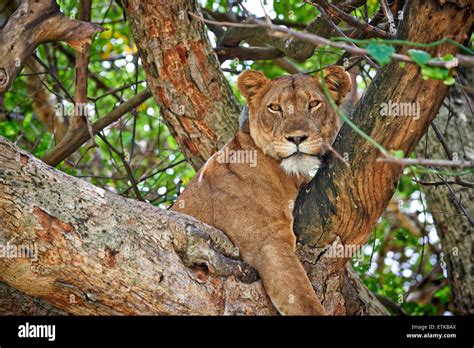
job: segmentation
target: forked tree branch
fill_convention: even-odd
[[[390,35],[385,31],[377,27],[371,25],[365,22],[358,20],[357,18],[350,15],[324,0],[314,0],[310,1],[304,1],[307,3],[322,9],[331,16],[336,17],[352,26],[357,29],[370,34],[377,37],[390,38]]]
[[[257,28],[261,30],[265,29],[268,30],[270,36],[281,38],[282,36],[287,37],[291,37],[311,43],[317,47],[320,46],[328,46],[344,50],[354,56],[367,55],[370,53],[367,49],[348,44],[341,42],[335,42],[320,36],[303,32],[298,32],[288,28],[276,25],[267,21],[258,20],[254,18],[249,19],[248,23],[219,22],[208,20],[190,11],[189,15],[201,21],[206,23],[230,27],[236,27],[249,29],[253,29]],[[440,67],[449,69],[460,66],[471,66],[474,60],[470,57],[456,53],[454,59],[448,61],[438,60],[431,60],[426,63],[426,65],[434,67]],[[416,63],[413,59],[405,54],[393,53],[389,55],[393,60],[408,63]],[[464,40],[467,36],[462,38]]]
[[[0,32],[0,95],[2,95],[9,87],[24,65],[26,60],[40,44],[47,42],[58,41],[66,41],[72,46],[78,49],[85,43],[89,41],[92,35],[96,33],[104,30],[104,28],[94,24],[70,19],[61,13],[59,7],[54,0],[23,0],[18,8],[10,17],[7,23]]]

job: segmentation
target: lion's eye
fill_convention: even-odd
[[[281,107],[279,105],[275,104],[271,104],[267,106],[270,111],[276,112],[278,112],[282,111]]]
[[[321,102],[317,100],[314,100],[310,102],[309,105],[309,109],[314,109],[318,108],[321,104]]]

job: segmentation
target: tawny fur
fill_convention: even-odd
[[[239,76],[238,87],[247,100],[249,108],[249,123],[238,131],[235,137],[230,141],[204,165],[175,203],[172,209],[192,216],[223,231],[240,250],[243,260],[256,269],[273,304],[282,315],[325,315],[325,310],[315,293],[304,269],[295,254],[296,239],[292,229],[292,208],[300,187],[311,179],[308,171],[319,164],[318,156],[325,153],[325,143],[332,143],[339,128],[338,118],[321,89],[320,76],[292,75],[270,80],[257,71],[246,71]],[[342,67],[331,67],[325,70],[325,81],[333,99],[339,104],[352,85],[348,75]],[[249,163],[235,163],[237,158],[254,158],[242,156],[232,158],[228,155],[236,153],[254,151],[256,166]],[[297,146],[294,141],[295,137],[303,141]],[[224,150],[227,157],[221,156]]]

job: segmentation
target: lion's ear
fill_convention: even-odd
[[[247,100],[252,98],[265,84],[269,82],[269,78],[268,80],[263,73],[253,70],[246,70],[239,75],[237,82],[237,86],[240,92]]]
[[[332,98],[333,98],[337,105],[341,104],[344,98],[349,91],[352,85],[352,82],[349,73],[347,73],[343,67],[339,66],[330,66],[324,70],[324,80]],[[318,75],[318,80],[320,77]]]

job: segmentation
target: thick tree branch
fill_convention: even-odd
[[[41,43],[56,41],[66,41],[71,45],[77,48],[89,40],[93,34],[105,30],[101,27],[90,23],[73,20],[63,15],[60,11],[58,6],[54,0],[23,0],[17,10],[10,17],[7,23],[0,32],[0,95],[4,93],[9,87],[23,66],[26,60]]]
[[[254,274],[236,259],[235,249],[213,239],[211,229],[203,234],[205,227],[189,228],[189,218],[173,216],[149,206],[115,196],[46,167],[33,158],[4,142],[0,164],[0,210],[1,214],[0,237],[5,244],[14,235],[22,241],[39,243],[40,264],[22,259],[0,259],[0,280],[31,295],[37,296],[72,314],[128,313],[250,314],[275,313],[258,281],[248,284],[235,281],[229,274],[250,282]],[[191,150],[195,166],[207,158],[217,145],[215,133],[223,139],[234,131],[222,127],[223,123],[231,125],[236,106],[205,37],[200,35],[185,13],[194,7],[187,0],[177,4],[159,3],[138,7],[138,3],[129,2],[127,7],[132,23],[151,86],[164,112],[168,113],[171,130],[197,135],[193,137],[179,136],[176,140]],[[299,245],[297,251],[328,314],[383,314],[387,312],[354,274],[343,267],[347,260],[325,257],[326,250]],[[196,268],[196,263],[205,265],[211,272]],[[162,268],[173,264],[169,258],[178,263],[175,269]],[[212,249],[202,241],[214,241]],[[23,274],[30,282],[20,281]],[[192,226],[200,225],[193,219]],[[156,8],[160,8],[160,14],[155,13]]]
[[[266,60],[278,58],[282,57],[284,54],[279,50],[272,47],[245,47],[241,46],[229,47],[221,46],[214,49],[219,58],[220,62],[231,59],[248,60]]]
[[[239,260],[239,252],[223,233],[188,216],[156,208],[147,203],[127,199],[55,170],[0,137],[0,253],[0,313],[11,312],[11,302],[19,299],[42,304],[41,308],[55,314],[58,309],[69,314],[94,315],[126,314],[195,315],[238,314],[255,315],[276,314],[254,270]],[[321,251],[300,247],[298,252],[318,293],[324,298],[325,305],[332,314],[385,314],[385,309],[350,271],[343,268],[334,273],[334,267],[326,268],[326,262],[331,262],[330,258],[318,255]],[[319,257],[321,268],[314,265],[315,257]],[[26,294],[15,292],[9,286]],[[45,313],[40,308],[36,313]]]
[[[51,305],[45,301],[35,297],[27,295],[3,282],[0,282],[0,316],[11,315],[21,316],[30,315],[67,315],[67,313]]]
[[[26,76],[28,92],[32,100],[32,106],[35,113],[40,120],[46,125],[48,129],[54,136],[56,142],[59,142],[66,132],[66,126],[63,119],[56,116],[52,103],[51,94],[45,86],[46,77],[41,72],[41,67],[37,61],[30,56],[25,63],[26,69]],[[3,28],[11,14],[18,8],[19,1],[15,0],[0,0],[0,6],[2,9],[0,15],[0,28]]]

